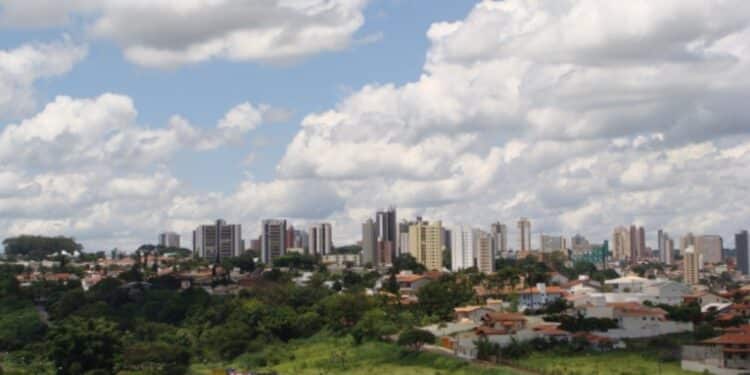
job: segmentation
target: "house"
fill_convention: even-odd
[[[695,303],[699,304],[702,308],[710,304],[722,304],[731,302],[730,300],[721,296],[717,294],[706,291],[701,291],[699,292],[685,295],[682,302],[686,304]]]
[[[652,302],[656,304],[680,305],[684,300],[684,296],[691,294],[691,289],[688,285],[681,283],[665,279],[658,279],[654,280],[649,280],[643,287],[642,293]]]
[[[549,275],[549,283],[553,285],[559,285],[557,286],[564,285],[568,283],[569,283],[569,279],[567,277],[563,275],[558,272],[550,272]]]
[[[519,307],[522,309],[538,309],[543,307],[548,304],[564,297],[565,292],[560,286],[547,286],[546,284],[540,283],[535,287],[524,289],[519,294]]]
[[[693,330],[693,323],[678,322],[667,320],[667,313],[662,309],[645,306],[636,302],[624,302],[622,303],[607,303],[604,305],[589,305],[583,308],[585,317],[605,318],[612,319],[617,322],[618,328],[609,330],[600,334],[612,338],[639,338],[650,337],[682,332],[688,332]]]
[[[482,326],[493,329],[500,329],[508,332],[512,332],[526,329],[527,319],[523,314],[517,313],[495,312],[488,312],[481,318]]]
[[[424,286],[432,281],[427,277],[423,275],[408,273],[399,273],[396,277],[397,282],[401,291],[407,293],[414,293]]]
[[[683,346],[682,351],[682,356],[681,367],[686,370],[698,372],[708,372],[713,374],[730,375],[746,374],[750,368],[750,325],[745,325],[740,327],[732,329],[727,329],[724,334],[718,337],[703,341],[700,345]]]
[[[482,306],[467,306],[463,307],[458,307],[454,308],[454,318],[456,322],[467,320],[477,323],[481,323],[485,315],[489,313],[495,312],[496,311],[488,307]]]

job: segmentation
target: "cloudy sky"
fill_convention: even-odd
[[[444,0],[0,0],[0,237],[20,234],[73,235],[90,250],[125,249],[154,241],[160,230],[176,230],[187,238],[194,226],[221,217],[243,225],[246,238],[257,235],[261,218],[284,217],[299,225],[321,220],[332,221],[337,245],[359,240],[361,222],[379,207],[398,206],[400,218],[421,215],[450,225],[464,223],[485,226],[497,220],[510,224],[512,246],[516,242],[515,223],[521,215],[530,217],[534,234],[583,234],[598,242],[609,237],[614,226],[632,223],[645,224],[650,240],[661,227],[676,237],[688,231],[721,234],[730,247],[736,230],[750,227],[750,4],[745,0],[518,0],[496,1]]]

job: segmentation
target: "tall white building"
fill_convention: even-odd
[[[526,218],[522,218],[518,221],[517,226],[519,230],[519,251],[531,251],[531,222]]]
[[[674,261],[674,241],[670,237],[667,232],[660,229],[657,235],[659,254],[661,262],[668,265],[672,265]]]
[[[495,252],[492,248],[492,238],[491,234],[478,229],[476,229],[473,234],[475,246],[475,260],[476,266],[479,272],[487,274],[491,273],[495,271]]]
[[[195,255],[213,261],[219,262],[224,258],[233,257],[238,255],[244,250],[242,247],[242,234],[241,225],[237,224],[227,224],[224,220],[220,219],[211,225],[202,225],[196,228],[193,232],[193,250]]]
[[[287,225],[286,220],[267,219],[269,220],[263,220],[261,231],[261,261],[266,264],[272,264],[272,261],[286,254],[287,246],[286,241]]]
[[[311,254],[318,255],[329,255],[332,251],[332,227],[330,223],[318,223],[309,227],[308,235],[309,237],[309,250]]]
[[[452,242],[451,257],[452,262],[451,267],[453,271],[458,271],[464,269],[473,267],[475,254],[474,231],[469,226],[461,225],[451,229]]]
[[[167,248],[180,248],[180,235],[174,232],[165,232],[158,235],[158,245]]]

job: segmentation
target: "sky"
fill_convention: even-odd
[[[418,215],[450,225],[468,224],[484,227],[497,220],[509,226],[511,248],[517,241],[516,221],[521,217],[531,218],[534,244],[540,234],[583,234],[593,241],[608,240],[615,225],[644,225],[652,247],[660,227],[677,238],[688,232],[723,235],[726,246],[733,246],[735,232],[750,227],[750,108],[750,3],[743,0],[640,0],[480,1],[458,0],[68,0],[0,0],[0,238],[22,234],[74,236],[88,250],[129,249],[155,241],[159,231],[177,231],[188,247],[191,229],[219,218],[242,225],[245,238],[257,236],[263,218],[286,218],[298,228],[319,221],[333,222],[336,245],[359,241],[362,222],[380,208],[397,206],[400,220]]]

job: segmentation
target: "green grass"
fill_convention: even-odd
[[[392,344],[372,342],[354,346],[350,340],[341,338],[320,337],[312,339],[297,341],[270,349],[264,354],[240,356],[231,366],[198,365],[191,368],[191,375],[209,375],[215,368],[232,367],[239,369],[261,369],[250,365],[261,356],[268,362],[262,370],[273,370],[280,374],[318,375],[323,374],[345,374],[362,375],[375,373],[393,375],[510,375],[518,373],[507,368],[493,367],[480,367],[457,359],[430,353],[425,353],[402,355],[400,349]]]
[[[558,354],[551,352],[535,353],[523,359],[518,362],[521,367],[536,370],[545,374],[566,375],[593,375],[600,374],[623,375],[693,375],[697,373],[681,370],[679,362],[660,362],[655,358],[651,358],[642,354],[628,351],[612,351],[612,352],[589,354]]]

